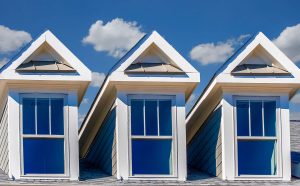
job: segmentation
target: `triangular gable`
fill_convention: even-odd
[[[221,68],[218,72],[218,74],[233,74],[237,71],[240,70],[244,72],[249,71],[249,74],[258,75],[272,75],[271,71],[275,75],[290,75],[294,77],[299,77],[298,71],[298,67],[280,50],[276,47],[274,43],[267,38],[263,33],[260,32],[255,36],[238,52],[231,57]],[[248,73],[243,73],[246,75]]]
[[[80,76],[84,77],[85,76],[88,80],[91,73],[87,67],[62,43],[55,37],[53,33],[48,30],[42,34],[26,48],[24,52],[14,60],[11,61],[2,68],[1,72],[3,76],[18,73],[18,69],[24,69],[26,64],[32,68],[44,66],[43,68],[50,71],[54,68],[62,69],[66,72],[67,69],[72,69],[73,73],[75,70]],[[48,52],[48,57],[52,55],[53,59],[49,58],[50,59],[43,59]]]
[[[154,57],[155,54],[157,57],[154,63],[158,63],[160,59],[162,64],[169,64],[174,67],[175,67],[181,71],[188,73],[198,73],[190,63],[185,60],[166,40],[155,31],[153,31],[151,35],[142,39],[137,46],[133,47],[132,51],[129,51],[130,55],[128,54],[124,58],[120,60],[120,63],[112,70],[118,72],[125,72],[128,67],[132,64],[140,63],[146,63],[150,56]]]

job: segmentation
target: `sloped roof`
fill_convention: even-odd
[[[287,76],[291,75],[287,70],[274,66],[267,65],[263,64],[243,64],[235,67],[231,73],[232,75],[237,76],[252,76],[250,75],[257,76]]]
[[[175,66],[171,64],[159,63],[136,63],[131,65],[125,69],[125,73],[130,74],[184,74],[184,72],[182,70]]]
[[[73,73],[77,71],[72,67],[66,64],[56,61],[29,61],[29,62],[21,64],[20,66],[16,68],[16,71],[21,72],[27,73],[36,72],[50,72],[61,73],[59,72],[68,73]]]

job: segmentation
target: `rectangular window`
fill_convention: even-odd
[[[64,120],[64,99],[62,96],[57,98],[52,98],[41,96],[36,97],[32,96],[24,96],[22,99],[22,136],[23,168],[23,175],[44,174],[65,174],[65,143]]]
[[[146,175],[174,175],[173,168],[173,148],[172,115],[172,99],[131,99],[130,103],[131,107],[130,113],[131,119],[131,176]]]
[[[237,134],[236,138],[237,140],[236,150],[237,158],[237,172],[238,176],[249,175],[255,176],[256,175],[277,175],[277,149],[278,137],[276,133],[276,99],[260,99],[258,98],[242,99],[243,98],[236,100],[236,120]]]

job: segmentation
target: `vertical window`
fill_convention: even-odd
[[[173,169],[172,146],[173,142],[172,127],[172,100],[158,99],[132,99],[131,102],[131,171],[131,175],[135,176],[138,175],[173,175]]]
[[[24,175],[33,174],[65,174],[65,143],[64,120],[64,98],[28,98],[24,97],[22,100],[22,125],[23,161],[23,171]]]
[[[276,132],[276,100],[252,99],[248,100],[236,100],[236,107],[237,143],[237,168],[238,176],[247,175],[277,175],[277,148],[278,138]]]

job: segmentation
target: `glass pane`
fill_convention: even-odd
[[[31,139],[25,138],[24,140],[23,138],[24,164],[24,174],[63,174],[64,172],[64,140],[62,139]]]
[[[237,107],[236,105],[237,113],[237,135],[240,136],[249,136],[249,102],[247,101],[237,101]]]
[[[49,134],[49,99],[37,99],[37,133],[40,134]]]
[[[134,135],[144,135],[144,121],[143,100],[132,100],[131,103],[131,134]]]
[[[168,175],[172,174],[172,141],[171,139],[169,140],[132,140],[132,173],[133,175],[140,174],[161,174]]]
[[[52,99],[51,102],[51,134],[58,135],[63,135],[64,133],[64,111],[63,106],[64,108],[64,103],[63,99]]]
[[[35,134],[35,99],[31,98],[24,98],[23,101],[23,109],[22,113],[23,117],[23,134]]]
[[[172,134],[172,105],[171,100],[162,100],[160,101],[159,102],[159,119],[160,135],[164,135],[171,136]]]
[[[265,136],[276,136],[276,101],[265,101],[264,104],[264,124]]]
[[[241,175],[275,175],[276,173],[276,166],[277,168],[276,159],[276,144],[275,140],[271,140],[269,141],[238,141],[238,174]]]
[[[158,135],[157,117],[157,101],[145,101],[145,105],[146,125],[146,135]]]
[[[262,102],[260,101],[251,101],[250,104],[251,123],[251,136],[263,136],[262,125]]]

